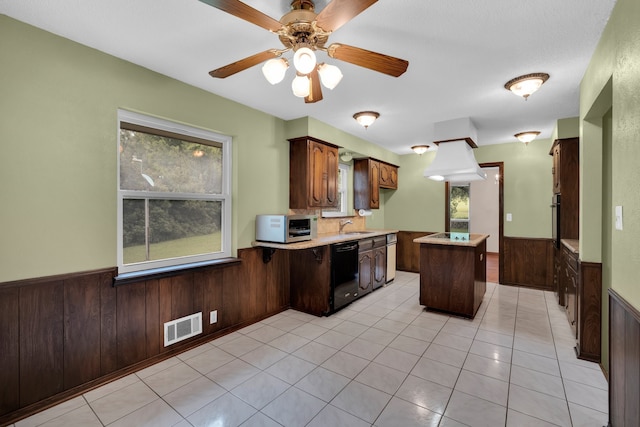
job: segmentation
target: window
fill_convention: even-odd
[[[231,138],[220,134],[131,112],[120,110],[118,114],[119,127],[118,196],[118,261],[119,273],[123,273],[211,260],[231,256]]]
[[[322,210],[322,217],[339,217],[348,216],[348,187],[349,165],[341,163],[339,165],[337,182],[338,202],[337,208],[325,209]]]
[[[450,215],[450,232],[469,233],[469,214],[470,208],[469,204],[470,198],[470,184],[467,183],[463,184],[451,184],[450,187],[449,201]]]

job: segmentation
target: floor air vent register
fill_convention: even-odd
[[[202,333],[202,311],[194,314],[170,321],[164,324],[164,346],[166,347],[188,338]]]

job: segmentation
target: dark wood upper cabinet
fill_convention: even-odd
[[[379,192],[379,188],[397,189],[398,179],[397,166],[370,158],[354,159],[354,209],[378,209],[380,205]]]
[[[560,223],[560,238],[565,239],[578,239],[579,233],[579,138],[556,139],[549,153],[553,158],[553,190],[554,194],[561,194]]]
[[[290,144],[290,197],[289,208],[294,209],[311,209],[327,207],[337,207],[338,201],[337,185],[338,169],[338,146],[310,137],[301,137],[288,140]]]

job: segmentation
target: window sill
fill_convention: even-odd
[[[147,280],[157,279],[175,276],[188,271],[192,271],[215,267],[227,266],[240,263],[242,261],[238,258],[225,258],[214,260],[197,262],[172,266],[119,274],[113,278],[113,287],[134,283],[138,283]]]

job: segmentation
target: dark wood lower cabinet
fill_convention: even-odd
[[[177,273],[173,276],[146,280],[114,287],[113,280],[116,273],[115,268],[4,283],[0,283],[0,411],[0,425],[6,425],[100,385],[172,356],[207,341],[268,317],[289,307],[289,251],[275,251],[268,262],[264,263],[262,248],[246,248],[238,251],[238,259],[225,264]],[[162,323],[197,312],[203,312],[203,334],[164,348]],[[209,312],[218,310],[218,323],[209,324]]]
[[[290,263],[290,283],[291,307],[317,316],[320,316],[329,312],[330,308],[329,302],[330,294],[331,273],[330,268],[330,246],[323,246],[311,249],[287,251],[281,251],[289,254],[291,258]]]
[[[441,311],[473,319],[481,303],[486,290],[486,239],[477,246],[446,245],[438,244],[421,244],[420,255],[421,255],[420,288],[419,302],[428,309]]]

